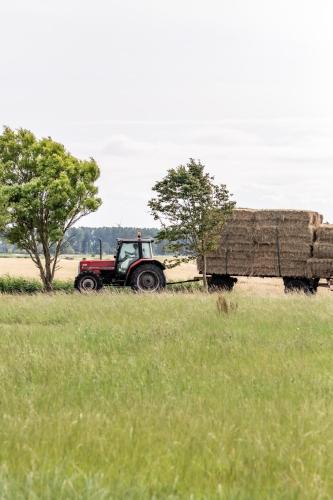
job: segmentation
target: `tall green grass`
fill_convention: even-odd
[[[223,498],[228,499],[279,498],[331,498],[333,494],[333,308],[330,298],[283,297],[271,299],[246,297],[233,293],[229,298],[239,306],[228,315],[218,314],[215,295],[163,293],[151,296],[111,293],[97,295],[1,296],[0,308],[0,498],[98,499],[103,498]]]
[[[42,292],[43,290],[42,282],[37,279],[20,277],[16,277],[8,275],[3,275],[5,276],[0,276],[0,293],[7,294],[33,294]],[[62,292],[71,293],[74,291],[73,280],[54,280],[53,284],[53,288],[55,292]]]

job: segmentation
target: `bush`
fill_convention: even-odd
[[[42,284],[38,280],[34,279],[27,279],[19,277],[14,277],[8,275],[0,277],[0,293],[7,293],[11,294],[16,293],[36,293],[42,291]]]
[[[0,277],[0,293],[13,294],[32,294],[39,293],[43,292],[43,287],[41,282],[37,279],[30,278],[14,277],[7,275]],[[73,293],[73,285],[72,281],[65,281],[55,280],[53,284],[55,291],[60,291],[68,293]]]
[[[73,281],[71,280],[54,280],[53,285],[54,291],[59,291],[67,293],[73,293],[74,289]]]

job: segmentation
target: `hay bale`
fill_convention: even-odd
[[[271,210],[235,209],[224,225],[221,234],[221,239],[217,250],[210,253],[207,263],[207,271],[211,274],[224,274],[258,276],[279,276],[278,250],[277,241],[279,245],[281,275],[290,276],[305,276],[307,271],[307,260],[312,257],[312,247],[315,236],[315,232],[322,222],[322,216],[316,212],[310,211],[286,210]]]
[[[243,209],[237,208],[239,209],[234,209],[228,218],[227,221],[228,224],[235,224],[253,222],[255,221],[255,210],[253,209]]]
[[[258,222],[267,224],[269,220],[270,221],[274,221],[275,224],[282,225],[288,225],[292,226],[296,224],[313,225],[317,225],[321,217],[317,212],[300,210],[258,210],[255,217]]]
[[[333,277],[333,259],[324,259],[312,258],[307,261],[307,276],[317,278],[329,278]]]
[[[221,235],[221,239],[223,240],[227,240],[231,238],[241,237],[242,238],[252,238],[252,235],[255,228],[255,224],[254,223],[250,223],[246,225],[242,224],[238,224],[232,225],[231,224],[227,222],[222,229]]]
[[[212,255],[224,255],[226,251],[252,253],[253,249],[253,243],[252,241],[248,241],[242,242],[236,241],[238,242],[232,242],[232,244],[221,242],[220,246],[218,247],[216,251],[212,252]]]
[[[302,262],[298,264],[282,264],[281,267],[281,276],[292,277],[303,277],[307,275],[307,266],[306,262]]]
[[[333,244],[333,225],[329,224],[322,224],[317,228],[316,233],[316,237],[317,241],[322,242],[329,243]]]
[[[273,243],[256,244],[252,241],[253,242],[247,242],[241,243],[239,242],[228,245],[221,244],[216,251],[210,253],[213,255],[224,255],[226,251],[231,252],[253,253],[255,251],[261,250],[269,252],[277,252],[277,244],[275,240]],[[293,253],[301,253],[310,256],[312,249],[312,245],[306,242],[301,241],[297,240],[298,241],[292,242],[283,240],[279,242],[280,252]]]
[[[272,226],[270,225],[256,226],[253,232],[253,240],[258,243],[276,243],[278,237],[280,242],[289,243],[290,247],[297,243],[303,242],[311,244],[314,238],[315,231],[315,227],[311,225],[307,226],[303,224],[302,225],[292,226],[287,225],[285,226]]]
[[[279,224],[291,224],[300,223],[317,226],[321,223],[322,217],[318,212],[302,210],[286,210],[274,209],[270,210],[266,209],[261,210],[251,209],[234,209],[232,215],[227,220],[227,224],[232,223],[233,224],[243,222],[255,222],[268,225],[270,220],[273,224],[281,223]]]
[[[317,242],[315,242],[313,246],[313,257],[319,259],[333,259],[333,243]]]

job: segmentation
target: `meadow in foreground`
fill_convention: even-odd
[[[153,297],[123,293],[107,293],[99,295],[0,296],[0,498],[100,499],[105,498],[235,498],[239,499],[268,498],[331,498],[333,494],[333,306],[331,298],[307,297],[252,298],[233,293],[230,300],[238,303],[238,309],[227,315],[217,314],[216,295],[162,293]]]

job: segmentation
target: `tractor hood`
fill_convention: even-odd
[[[81,260],[79,265],[80,271],[80,272],[85,271],[93,271],[110,270],[114,270],[115,266],[115,261],[114,259],[110,260],[104,259],[106,260]]]

